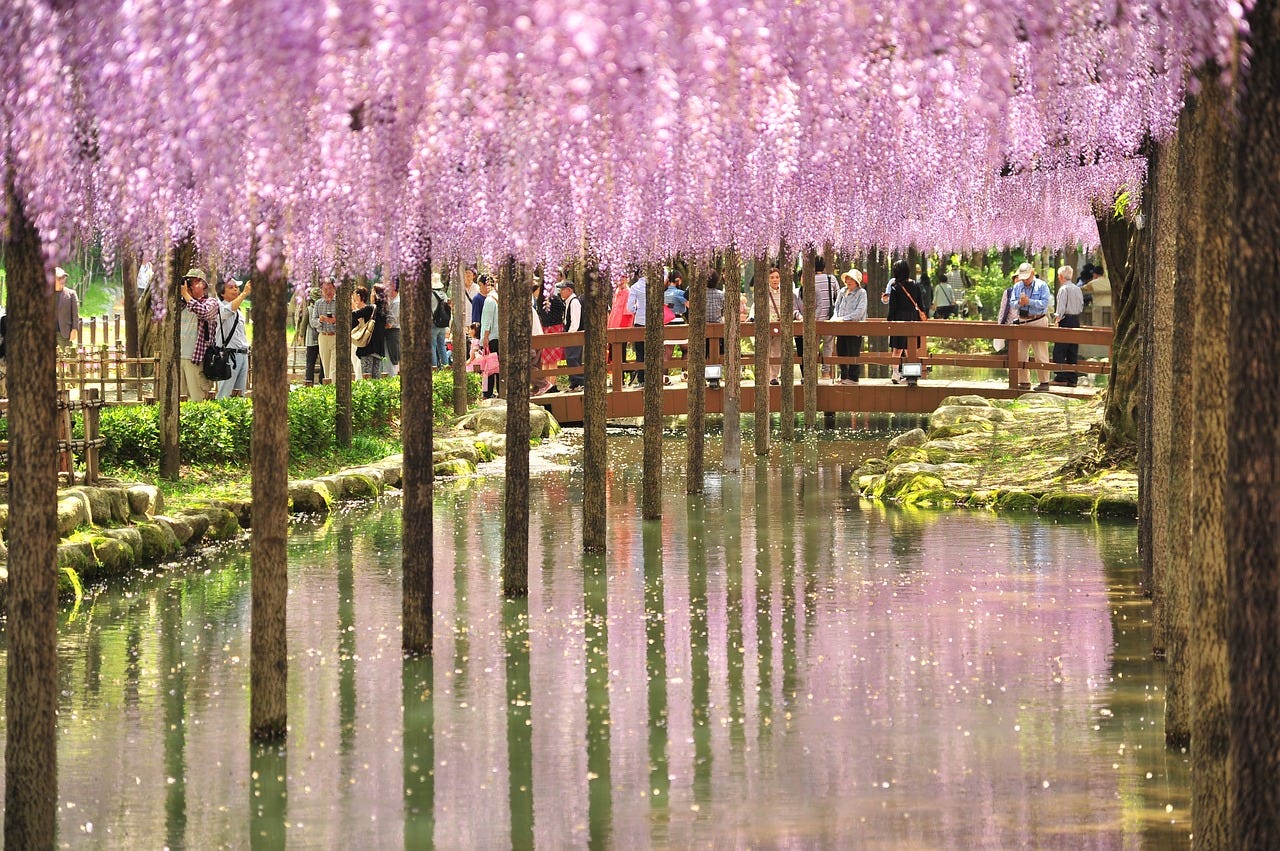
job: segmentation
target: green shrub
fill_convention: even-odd
[[[335,430],[336,410],[335,391],[332,385],[299,388],[292,391],[289,398],[289,434],[291,458],[296,461],[307,457],[327,455],[333,451],[335,444]]]
[[[156,464],[160,453],[159,430],[159,407],[154,405],[105,407],[101,410],[100,425],[100,434],[106,440],[100,457],[104,465],[118,467],[131,466],[143,468]]]
[[[397,376],[389,379],[377,380],[363,380],[353,383],[352,397],[353,419],[353,430],[367,431],[380,435],[390,434],[393,423],[399,420],[400,410],[400,381]]]
[[[181,405],[179,435],[181,456],[186,459],[206,463],[242,462],[248,460],[252,435],[249,417],[227,416],[226,403],[233,400],[187,402]]]
[[[455,418],[453,407],[453,379],[451,370],[439,370],[433,374],[433,418],[436,423],[452,423]],[[477,373],[467,373],[467,395],[468,405],[474,404],[480,397],[482,386],[482,376]]]

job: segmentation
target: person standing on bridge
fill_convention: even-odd
[[[892,277],[881,299],[888,307],[887,319],[891,321],[920,321],[926,316],[921,306],[921,295],[919,286],[915,280],[911,278],[910,265],[905,261],[899,261],[891,268]],[[904,335],[890,336],[889,345],[897,359],[892,371],[891,382],[895,384],[902,384],[901,365],[907,356],[908,348],[908,338]],[[921,346],[922,339],[917,337],[915,345],[918,350]]]
[[[1072,266],[1067,265],[1058,268],[1057,325],[1062,328],[1080,328],[1080,314],[1083,310],[1083,293],[1080,287],[1072,281],[1073,271]],[[1053,348],[1053,362],[1073,365],[1078,362],[1079,343],[1057,342]],[[1077,386],[1078,374],[1073,372],[1056,372],[1052,384],[1060,386]]]
[[[862,272],[852,267],[841,276],[845,285],[836,298],[832,320],[839,321],[865,321],[867,316],[867,300],[866,291],[861,286],[863,278]],[[861,335],[842,335],[836,337],[835,350],[838,357],[860,358],[863,340]],[[841,384],[857,384],[861,373],[861,364],[845,364],[841,363],[838,370]]]
[[[1050,295],[1048,284],[1035,276],[1034,267],[1025,261],[1018,268],[1012,292],[1012,307],[1017,313],[1017,319],[1013,320],[1014,325],[1049,326],[1048,310]],[[1038,340],[1029,344],[1037,362],[1049,363],[1048,341]],[[1015,370],[1018,389],[1031,390],[1027,370]],[[1036,390],[1043,391],[1049,388],[1045,374],[1039,370],[1030,370],[1037,381]]]
[[[566,277],[560,281],[560,299],[563,303],[564,330],[570,333],[584,331],[582,303],[576,293],[575,283],[570,278]],[[567,367],[582,367],[583,346],[564,346],[564,354]],[[569,392],[582,390],[585,385],[585,376],[581,373],[569,375]]]

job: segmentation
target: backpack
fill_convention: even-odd
[[[450,327],[452,319],[452,309],[446,300],[433,290],[432,295],[435,300],[435,304],[432,314],[432,321],[434,328],[441,329]]]

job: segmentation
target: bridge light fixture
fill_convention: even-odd
[[[905,379],[908,386],[916,386],[923,373],[922,363],[903,363],[901,366],[901,376]]]

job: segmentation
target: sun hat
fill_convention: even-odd
[[[1024,262],[1017,268],[1017,280],[1028,280],[1034,276],[1034,267],[1028,262]]]
[[[68,277],[67,272],[61,267],[59,266],[55,268],[55,278],[61,279]]]
[[[198,268],[191,268],[183,277],[184,280],[191,279],[197,279],[207,283],[207,278],[205,272]]]
[[[863,282],[863,277],[861,271],[855,268],[851,268],[841,275],[842,278],[853,278],[857,284],[861,285]]]

